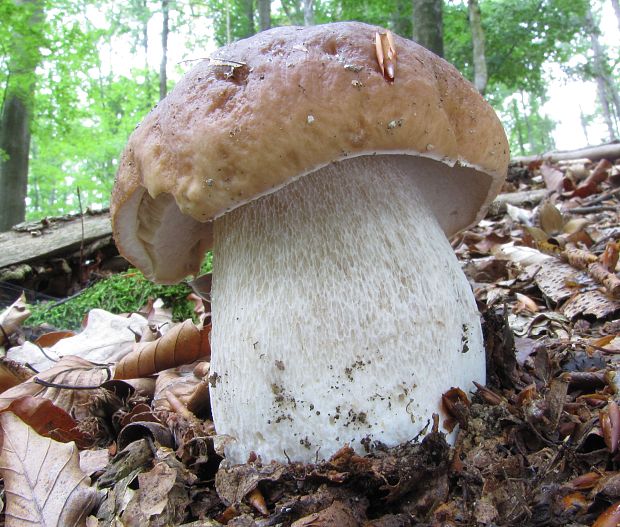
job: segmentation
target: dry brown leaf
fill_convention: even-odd
[[[89,444],[87,437],[78,429],[76,421],[64,410],[56,406],[48,399],[41,397],[26,396],[15,400],[6,408],[2,412],[8,411],[13,413],[40,435],[51,438],[57,441],[65,443],[74,441],[81,447],[87,447]],[[0,429],[0,445],[2,438],[2,432]]]
[[[111,376],[107,367],[96,365],[76,356],[65,356],[54,367],[36,375],[27,381],[8,390],[0,395],[0,410],[9,406],[14,400],[26,396],[38,396],[51,400],[55,405],[72,414],[78,419],[90,416],[89,404],[92,396],[99,390],[99,386]]]
[[[515,312],[528,311],[532,313],[535,313],[539,311],[538,306],[535,301],[526,295],[519,293],[515,294],[517,300],[517,304]]]
[[[0,393],[20,384],[34,375],[33,371],[18,363],[2,357],[0,360]]]
[[[546,200],[540,207],[539,212],[539,222],[542,230],[549,235],[557,234],[563,232],[564,220],[561,213],[553,204]]]
[[[155,394],[153,400],[153,408],[157,410],[164,410],[171,411],[172,409],[166,395],[171,393],[179,399],[181,403],[187,406],[194,398],[204,392],[198,386],[206,383],[205,370],[207,375],[209,363],[205,361],[198,361],[200,362],[181,366],[168,370],[162,371],[158,376],[156,382]],[[209,403],[207,389],[206,399],[201,406],[200,401],[194,401],[193,405],[198,407],[198,410]]]
[[[7,527],[38,525],[66,527],[83,525],[86,518],[98,499],[96,490],[90,487],[90,479],[79,469],[78,450],[74,443],[60,443],[39,435],[11,412],[5,412],[0,417],[0,424],[4,437],[0,459],[0,470],[4,480],[6,500],[5,514]]]
[[[55,331],[47,333],[40,336],[36,339],[35,344],[40,347],[43,348],[51,347],[61,340],[65,338],[72,337],[76,335],[76,333],[72,331]]]
[[[321,511],[299,519],[292,524],[291,527],[330,527],[334,526],[345,527],[358,527],[360,524],[356,514],[350,508],[340,501],[334,501],[334,503]]]
[[[7,343],[10,336],[21,326],[22,322],[28,318],[31,313],[28,309],[24,292],[11,306],[10,306],[0,313],[0,346],[1,346]]]
[[[568,195],[568,197],[585,197],[595,193],[598,191],[598,185],[607,179],[609,174],[609,169],[613,166],[607,159],[601,159],[586,180],[579,184],[577,188],[573,192]]]
[[[599,258],[600,263],[604,266],[606,270],[612,273],[615,272],[616,267],[618,263],[619,256],[620,250],[620,242],[614,241],[609,241],[603,253]]]
[[[620,522],[620,502],[616,502],[608,507],[596,520],[592,527],[617,527]]]
[[[129,379],[148,376],[164,370],[191,363],[200,358],[205,358],[210,356],[209,336],[210,326],[199,328],[190,320],[186,321],[173,327],[164,335],[156,341],[136,344],[133,351],[123,358],[116,367],[114,379]]]
[[[543,163],[540,167],[540,171],[543,177],[546,186],[550,191],[561,192],[564,188],[564,180],[565,178],[563,172],[552,166],[547,163]]]

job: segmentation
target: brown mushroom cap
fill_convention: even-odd
[[[386,30],[354,21],[310,27],[278,27],[220,49],[211,60],[202,61],[180,81],[172,92],[149,114],[131,136],[122,157],[111,202],[114,234],[121,253],[150,276],[165,282],[174,282],[195,271],[205,249],[211,245],[210,221],[232,209],[275,190],[324,165],[347,157],[376,154],[408,154],[437,160],[437,164],[456,166],[456,176],[433,184],[430,194],[439,195],[446,189],[446,197],[431,197],[431,205],[440,219],[442,214],[438,210],[459,195],[460,209],[451,211],[450,219],[440,222],[448,236],[478,221],[502,185],[510,156],[505,133],[493,110],[453,66],[412,41],[394,35],[397,56],[394,82],[387,81],[382,75],[375,51],[375,34]],[[184,247],[169,238],[182,228],[191,242]],[[162,210],[165,217],[148,224]]]

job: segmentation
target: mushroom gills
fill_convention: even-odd
[[[253,450],[265,461],[290,459],[309,462],[329,457],[347,442],[360,453],[377,441],[391,446],[413,439],[440,410],[442,393],[455,386],[467,391],[473,381],[485,383],[485,360],[479,318],[472,291],[420,185],[436,176],[427,172],[440,163],[419,158],[390,155],[356,157],[329,165],[214,221],[214,263],[212,297],[212,355],[211,398],[216,432],[236,438],[226,449],[230,462],[244,462]]]

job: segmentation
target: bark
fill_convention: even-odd
[[[482,94],[484,93],[487,85],[488,79],[485,51],[485,36],[481,21],[481,14],[478,0],[468,0],[468,11],[470,28],[472,36],[473,52],[474,80],[474,84],[477,90]]]
[[[286,0],[281,0],[281,5],[284,12],[288,20],[291,25],[299,25],[303,21],[303,17],[304,13],[302,12],[300,0],[294,0],[291,4]]]
[[[580,122],[582,129],[586,142],[586,144],[590,144],[588,133],[588,128],[587,130],[588,124],[587,119],[585,115],[581,106],[582,105],[579,105],[580,117]]]
[[[253,0],[244,0],[244,5],[245,13],[247,21],[247,30],[244,36],[246,38],[255,34],[254,8],[254,4]]]
[[[539,155],[523,156],[517,156],[512,158],[511,162],[516,163],[520,162],[527,163],[541,159],[554,162],[566,160],[587,159],[593,161],[597,161],[601,159],[607,159],[611,161],[616,159],[620,159],[620,143],[611,143],[597,146],[583,148],[569,151],[562,151],[548,152]]]
[[[314,0],[303,0],[304,26],[310,26],[315,24],[314,11]]]
[[[162,57],[160,65],[159,94],[160,101],[167,95],[167,55],[168,45],[169,23],[169,4],[168,0],[162,0],[162,10],[163,18],[161,39],[162,43]]]
[[[34,102],[35,70],[40,58],[39,51],[33,51],[33,46],[28,46],[25,35],[15,34],[13,40],[13,44],[10,50],[9,75],[0,116],[0,233],[25,219],[25,201],[27,190],[30,145],[31,139],[30,126]],[[41,2],[37,0],[23,0],[15,3],[19,6],[32,9],[32,15],[29,21],[30,27],[33,28],[40,23],[42,16]]]
[[[617,120],[620,113],[620,99],[614,82],[607,70],[606,63],[607,61],[605,52],[599,41],[599,32],[594,22],[594,18],[589,8],[586,13],[586,27],[589,33],[593,56],[592,65],[595,77],[599,102],[608,132],[609,140],[614,140],[617,136]]]
[[[395,0],[395,9],[391,16],[392,25],[396,34],[407,37],[411,37],[412,33],[412,21],[410,16],[408,16],[407,11],[409,0]]]
[[[443,58],[443,5],[442,0],[413,0],[413,36],[414,40],[439,56]]]
[[[18,231],[10,230],[0,234],[0,269],[13,265],[44,259],[60,254],[66,255],[74,251],[78,251],[81,245],[91,243],[97,240],[109,237],[112,233],[109,214],[106,210],[102,213],[86,214],[82,218],[78,216],[59,218],[49,218],[45,222],[32,222],[28,224],[28,228]]]
[[[512,103],[512,111],[516,129],[517,133],[518,141],[521,155],[525,154],[524,144],[524,140],[522,132],[521,123],[521,118],[520,113],[516,99],[513,98]]]
[[[520,95],[522,111],[522,116],[526,126],[527,138],[527,143],[528,141],[530,151],[537,151],[538,147],[537,143],[534,138],[531,123],[529,118],[530,112],[527,104],[525,100],[524,92],[521,90]]]
[[[142,23],[142,44],[144,55],[145,86],[145,94],[146,98],[145,103],[149,107],[152,103],[151,95],[152,91],[152,85],[151,76],[149,75],[148,52],[148,21],[150,17],[146,0],[143,0],[141,4],[141,9],[143,10],[144,16]]]
[[[259,20],[259,26],[260,32],[271,28],[271,0],[258,0]]]

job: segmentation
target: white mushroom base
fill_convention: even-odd
[[[324,168],[302,178],[275,193],[233,211],[215,222],[214,266],[212,294],[213,311],[211,397],[216,432],[236,438],[226,449],[226,456],[232,463],[243,463],[253,451],[266,462],[273,460],[313,461],[328,458],[346,443],[361,453],[378,441],[391,446],[413,439],[440,410],[442,393],[455,386],[469,392],[473,381],[485,382],[485,360],[478,311],[469,285],[437,220],[420,196],[415,176],[402,170],[387,156],[353,158]]]

